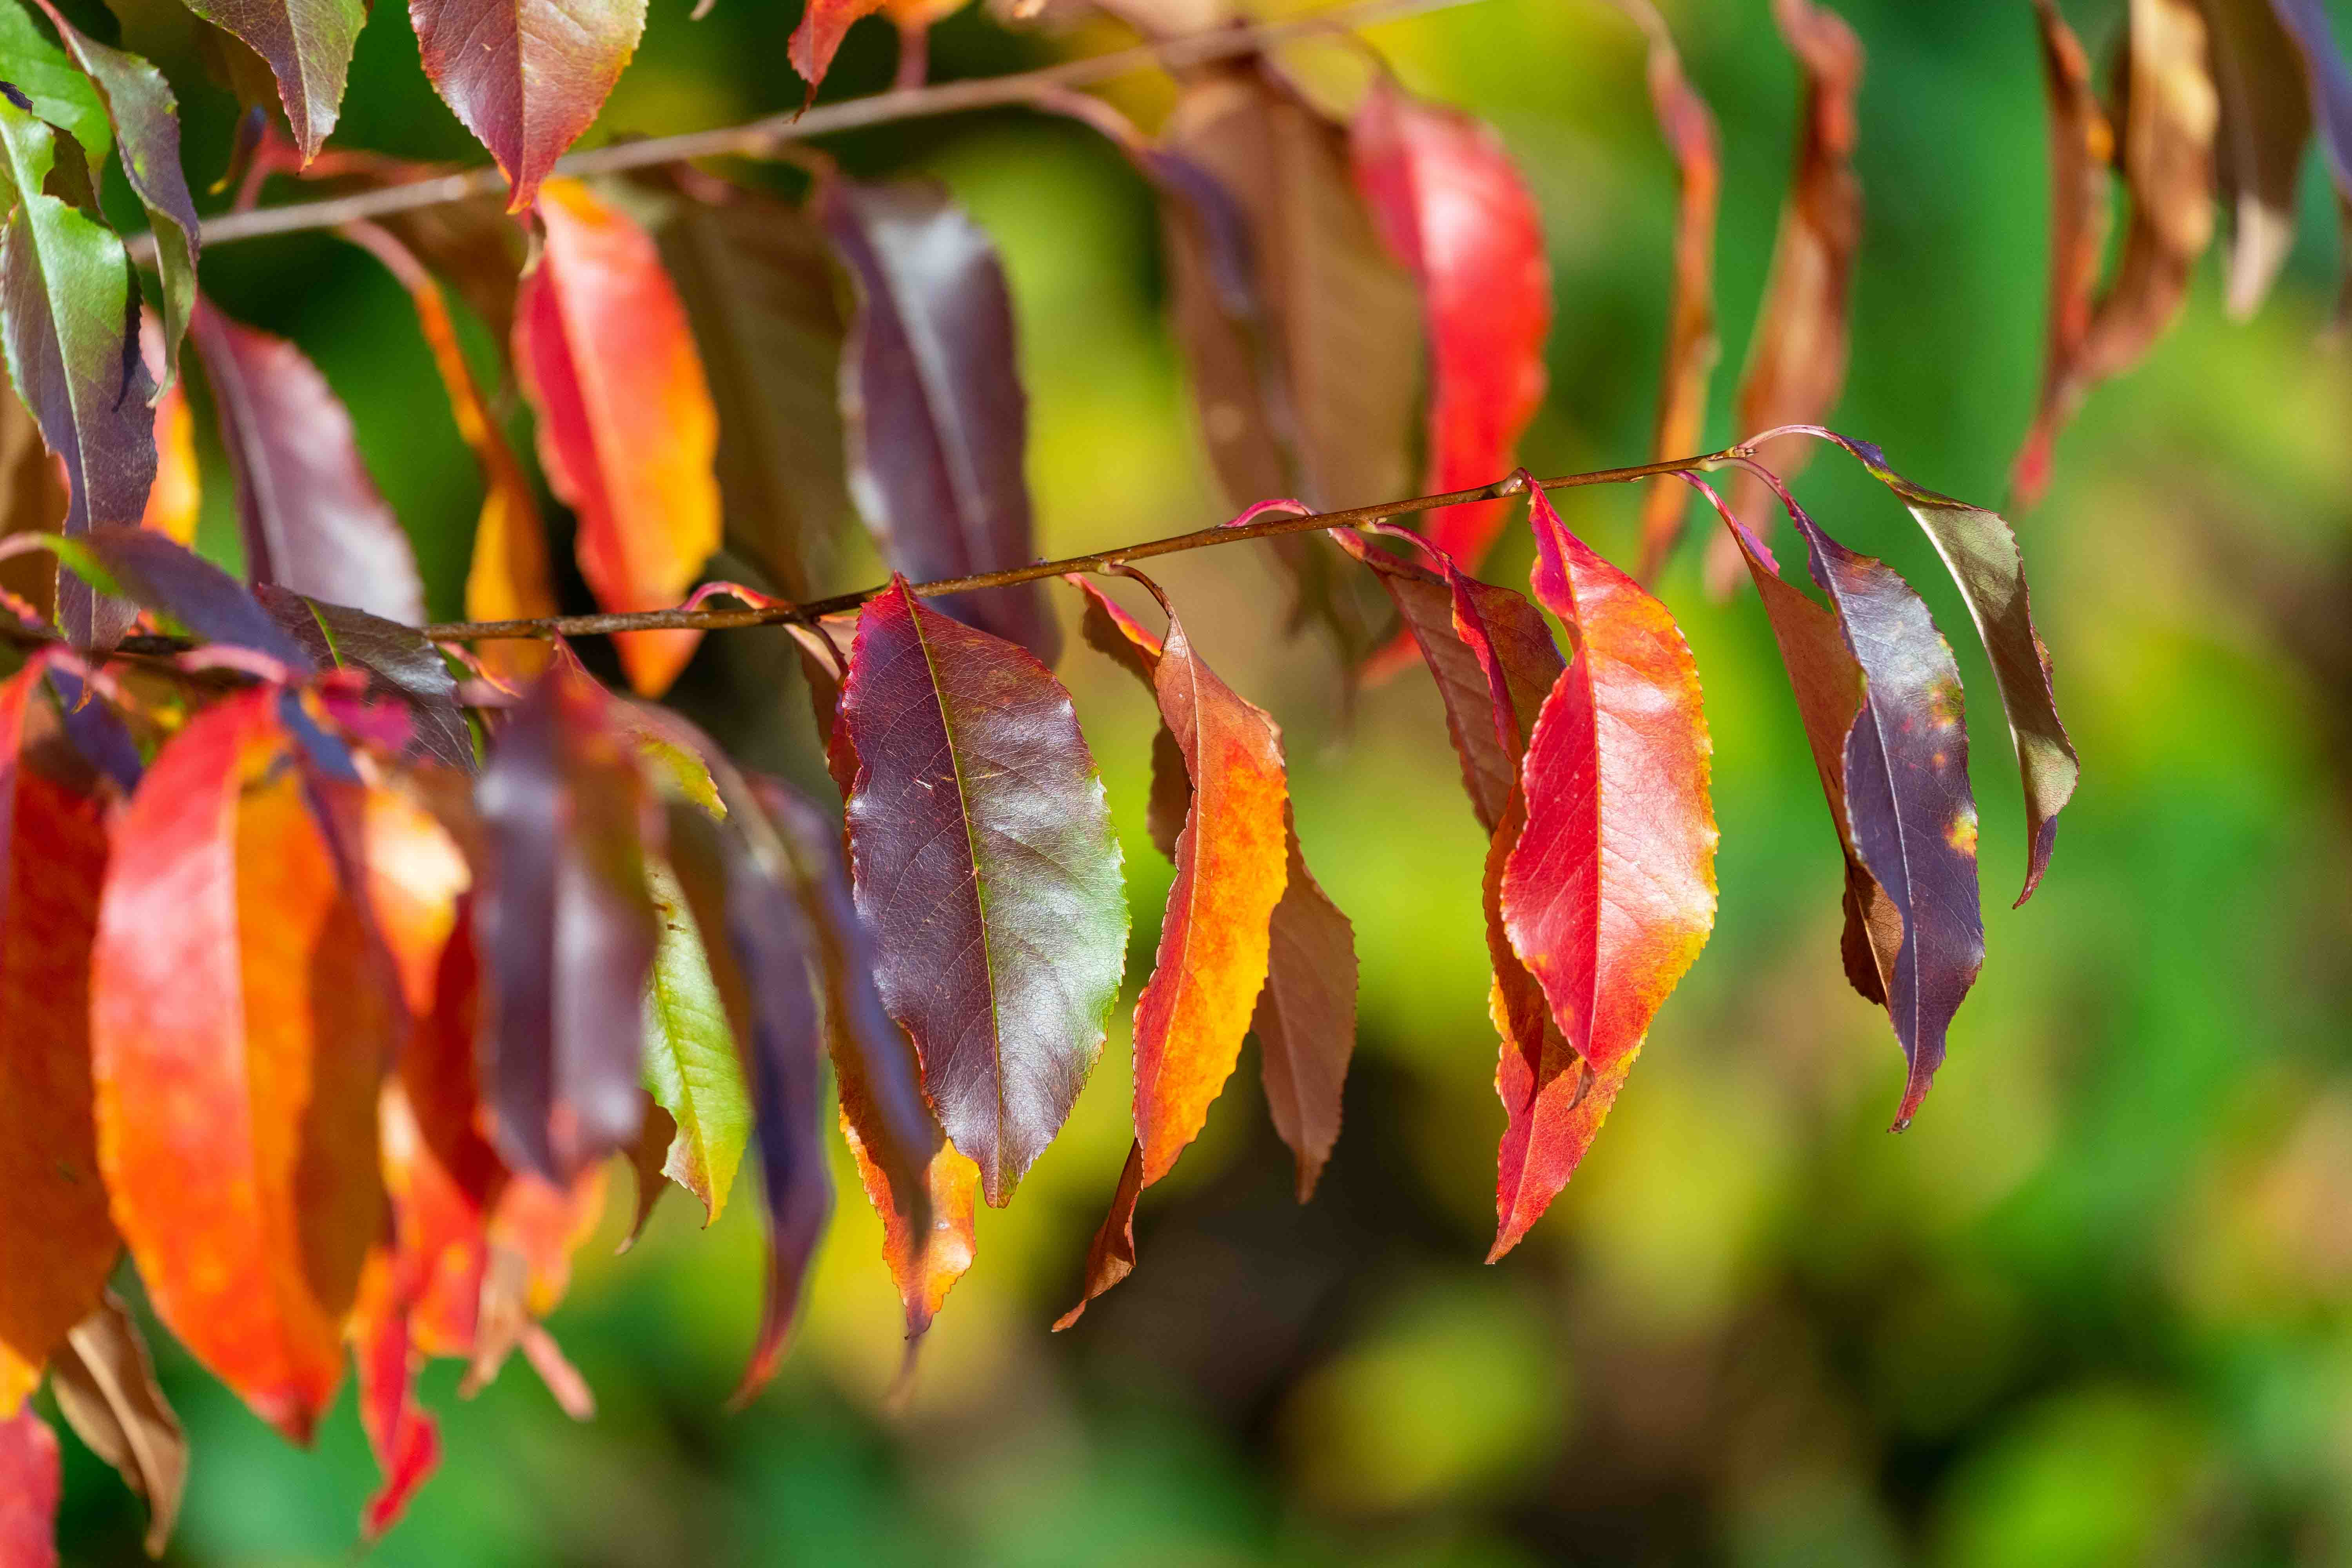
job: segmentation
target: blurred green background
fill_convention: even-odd
[[[2021,535],[2084,777],[2039,898],[2010,912],[2024,858],[2015,771],[1984,664],[1950,584],[1902,511],[1849,465],[1822,457],[1799,487],[1828,528],[1908,574],[1958,646],[1975,714],[1989,959],[1916,1129],[1888,1136],[1902,1064],[1884,1018],[1847,990],[1837,962],[1840,860],[1767,628],[1752,600],[1710,605],[1688,549],[1664,584],[1699,658],[1716,745],[1721,917],[1581,1173],[1517,1254],[1487,1268],[1497,1107],[1478,907],[1479,840],[1425,679],[1401,678],[1342,716],[1325,647],[1275,637],[1284,589],[1255,546],[1171,559],[1162,576],[1206,655],[1285,723],[1307,855],[1360,937],[1362,1028],[1339,1151],[1313,1204],[1298,1207],[1247,1056],[1199,1145],[1142,1205],[1137,1275],[1055,1337],[1128,1140],[1123,1024],[1066,1132],[981,1237],[903,1402],[891,1401],[900,1329],[872,1215],[848,1184],[785,1375],[747,1412],[724,1414],[758,1309],[761,1240],[750,1190],[709,1235],[675,1197],[629,1257],[592,1244],[553,1327],[598,1394],[597,1420],[574,1426],[520,1364],[470,1405],[434,1372],[446,1462],[375,1560],[390,1564],[1754,1564],[2316,1563],[2352,1561],[2352,974],[2346,812],[2352,781],[2352,376],[2327,324],[2336,257],[2329,191],[2314,158],[2301,247],[2258,321],[2225,323],[2210,261],[2184,320],[2139,373],[2094,396]],[[1936,489],[1997,502],[2040,373],[2046,184],[2036,41],[2026,0],[1837,0],[1869,50],[1858,164],[1868,201],[1851,384],[1835,420]],[[1087,132],[1012,113],[920,123],[828,143],[851,168],[940,173],[1002,243],[1020,312],[1042,549],[1057,554],[1197,526],[1218,517],[1169,338],[1152,205],[1125,166]],[[1643,459],[1661,353],[1673,193],[1630,27],[1595,0],[1486,0],[1370,35],[1410,86],[1494,121],[1543,204],[1558,297],[1549,401],[1523,453],[1543,473]],[[479,489],[401,293],[372,261],[316,235],[220,247],[206,285],[231,312],[298,337],[353,409],[368,463],[414,533],[439,611],[455,611]],[[294,1453],[168,1345],[164,1373],[196,1447],[175,1563],[347,1562],[373,1473],[347,1399],[312,1456]],[[1768,263],[1799,89],[1763,0],[1688,0],[1666,6],[1725,137],[1717,442]],[[662,0],[595,136],[670,132],[790,106],[789,4]],[[1169,873],[1142,832],[1150,718],[1128,678],[1076,647],[1065,664],[1127,839],[1140,981]],[[366,28],[339,141],[422,156],[479,160],[425,84],[399,5]],[[681,700],[731,718],[757,759],[812,777],[803,707],[775,640],[758,633],[705,650]],[[135,1561],[139,1514],[112,1476],[75,1452],[63,1533],[68,1562]],[[1113,40],[1012,35],[968,11],[935,37],[936,74],[987,74]],[[199,176],[221,167],[230,106],[168,43]],[[1637,492],[1567,492],[1570,522],[1629,561]],[[825,96],[882,86],[893,42],[880,21],[856,29]],[[1362,65],[1328,44],[1288,56],[1311,82],[1347,92]],[[210,447],[206,538],[230,539],[228,493]],[[1170,90],[1139,77],[1109,90],[1149,122]],[[2122,5],[2068,6],[2101,54]],[[854,542],[828,584],[871,581],[871,551]],[[1517,530],[1488,574],[1514,581],[1528,552]]]

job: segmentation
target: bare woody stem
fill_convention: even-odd
[[[1320,513],[1276,517],[1237,525],[1223,525],[1023,567],[912,584],[915,595],[928,597],[1012,585],[1076,573],[1110,570],[1129,562],[1250,540],[1339,528],[1361,529],[1397,516],[1509,496],[1528,488],[1517,475],[1482,487]],[[885,589],[880,585],[803,604],[778,603],[738,609],[673,609],[488,622],[445,623],[422,628],[427,639],[447,642],[610,635],[633,631],[682,629],[716,630],[793,623],[811,624],[824,616],[855,609]],[[1627,482],[1689,470],[1707,471],[1751,456],[1751,444],[1742,443],[1716,453],[1539,479],[1532,487],[1545,490]]]
[[[1148,68],[1177,69],[1251,54],[1293,39],[1360,27],[1471,4],[1475,0],[1360,0],[1355,4],[1276,23],[1223,27],[1004,76],[890,90],[713,130],[624,142],[569,154],[554,164],[554,174],[572,177],[609,174],[707,157],[767,155],[786,143],[885,123],[1034,102],[1043,88],[1072,89]],[[198,239],[205,246],[286,233],[331,228],[357,220],[505,193],[508,183],[496,167],[487,166],[322,200],[234,212],[203,222]],[[126,241],[135,258],[152,260],[152,237],[142,234]]]

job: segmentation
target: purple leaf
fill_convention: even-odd
[[[267,583],[254,591],[268,615],[299,642],[320,668],[352,668],[367,673],[372,689],[404,701],[415,722],[415,751],[469,773],[478,769],[472,732],[458,700],[457,685],[440,651],[415,628],[352,607],[312,599]]]

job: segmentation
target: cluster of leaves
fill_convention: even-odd
[[[638,1224],[667,1180],[717,1217],[755,1143],[772,1260],[744,1394],[765,1382],[787,1344],[807,1265],[832,1204],[823,1138],[827,1064],[911,1342],[972,1262],[977,1205],[1004,1202],[1069,1116],[1125,981],[1129,909],[1105,795],[1061,684],[1053,567],[1033,566],[1024,412],[1004,274],[986,237],[936,183],[853,180],[817,161],[797,205],[690,166],[593,185],[551,175],[634,47],[641,8],[576,28],[538,5],[412,6],[427,70],[512,182],[512,204],[411,208],[344,229],[410,291],[459,426],[482,467],[467,608],[478,626],[560,609],[541,495],[465,356],[444,284],[508,346],[547,487],[575,518],[581,578],[618,630],[633,697],[551,641],[427,635],[406,532],[369,477],[326,379],[293,344],[223,316],[196,289],[200,227],[181,167],[170,88],[152,66],[0,0],[10,216],[0,243],[8,365],[24,405],[0,411],[13,538],[0,547],[12,640],[30,651],[0,691],[0,1547],[43,1562],[57,1448],[27,1399],[46,1377],[66,1418],[171,1525],[186,1458],[132,1318],[107,1289],[126,1252],[157,1319],[268,1421],[304,1440],[354,1366],[363,1422],[387,1475],[365,1526],[386,1529],[436,1461],[415,1369],[462,1357],[476,1385],[519,1348],[570,1409],[589,1394],[541,1326],[625,1156],[640,1176]],[[1767,440],[1833,441],[1866,466],[1922,525],[1956,579],[1990,660],[2021,769],[2031,895],[2075,780],[2016,544],[2000,516],[1920,489],[1820,424],[1844,374],[1846,300],[1862,197],[1851,169],[1862,50],[1811,0],[1774,0],[1807,79],[1798,157],[1761,324],[1738,405],[1763,437],[1712,455],[1693,453],[1713,362],[1714,123],[1646,5],[1658,116],[1682,173],[1674,315],[1637,575],[1580,540],[1524,471],[1496,485],[1540,399],[1549,316],[1544,242],[1520,174],[1487,128],[1380,78],[1349,119],[1328,113],[1270,59],[1194,67],[1157,136],[1092,99],[1040,87],[1036,106],[1102,132],[1157,196],[1204,445],[1248,535],[1272,535],[1298,597],[1369,679],[1422,664],[1442,697],[1474,813],[1491,837],[1483,882],[1503,1106],[1494,1257],[1502,1256],[1570,1178],[1714,920],[1711,752],[1696,671],[1679,629],[1643,583],[1673,551],[1692,490],[1724,524],[1713,558],[1752,582],[1793,688],[1846,869],[1844,960],[1853,985],[1888,1014],[1910,1073],[1897,1125],[1916,1112],[1983,956],[1960,680],[1919,596],[1818,526],[1755,456]],[[1304,1200],[1329,1154],[1355,1032],[1351,931],[1308,872],[1269,714],[1227,686],[1154,583],[1107,556],[1074,574],[1085,641],[1137,676],[1161,717],[1149,826],[1176,867],[1151,972],[1135,1005],[1132,1146],[1065,1324],[1134,1267],[1139,1196],[1203,1128],[1253,1032]],[[841,816],[742,769],[675,712],[656,706],[730,596],[800,639]],[[267,1],[199,7],[274,69],[291,136],[256,132],[247,195],[298,172],[327,189],[396,185],[425,172],[325,146],[361,10]],[[189,550],[200,479],[177,368],[193,339],[233,468],[244,583]],[[2182,71],[2164,74],[2196,6],[2136,0],[2129,44],[2136,114]],[[853,509],[894,569],[888,587],[802,608]],[[152,311],[94,197],[110,153],[152,219]],[[1537,547],[1532,598],[1475,575],[1523,491]],[[812,80],[866,5],[812,5],[793,60]],[[1390,501],[1419,471],[1444,501],[1416,531],[1328,510]],[[2095,316],[2147,317],[2148,261],[2128,245]],[[1798,531],[1820,600],[1783,576],[1766,534],[1776,500]],[[2314,8],[2279,0],[2284,34],[2331,62]],[[2237,176],[2242,268],[2275,268]],[[1097,578],[1129,576],[1158,603],[1154,631]],[[2051,56],[2079,84],[2081,59],[2044,6]],[[701,582],[715,552],[760,580]]]

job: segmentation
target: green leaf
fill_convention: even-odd
[[[240,40],[268,63],[275,77],[292,136],[305,162],[316,156],[336,122],[356,39],[368,13],[362,0],[190,0],[188,9]]]
[[[0,0],[0,79],[16,89],[29,102],[31,114],[73,136],[94,166],[102,163],[110,148],[110,121],[97,92],[59,47],[44,35],[29,12],[16,0]]]
[[[752,1121],[748,1092],[723,1001],[712,975],[702,936],[676,878],[667,865],[648,859],[646,875],[660,929],[646,1005],[645,1080],[656,1101],[674,1118],[677,1129],[664,1166],[665,1174],[703,1202],[709,1223],[719,1218],[741,1160]]]
[[[161,312],[164,325],[165,387],[175,378],[179,350],[194,305],[196,279],[198,220],[182,165],[177,101],[161,70],[142,58],[91,39],[71,26],[47,0],[36,0],[55,26],[66,50],[88,79],[82,90],[94,87],[102,108],[101,134],[109,123],[119,141],[125,177],[147,212],[152,230],[162,283]],[[95,163],[103,161],[105,142],[91,143],[69,125]]]

